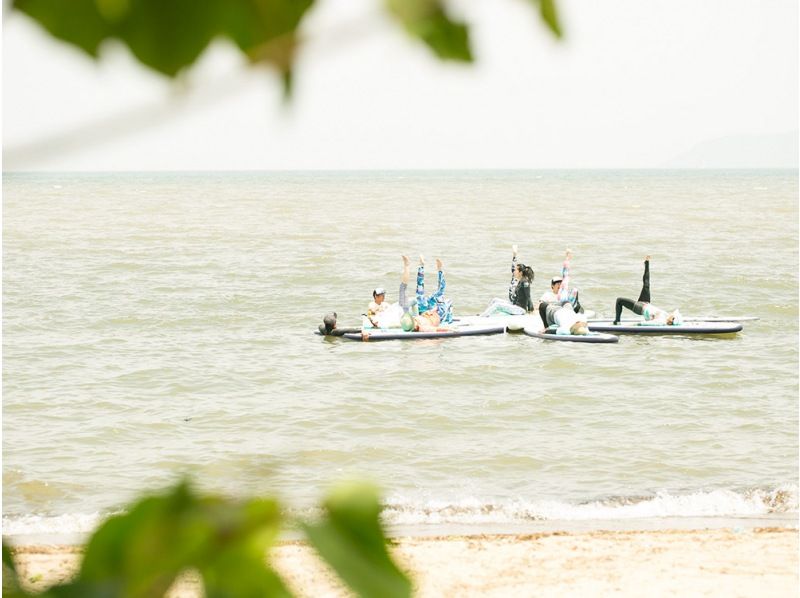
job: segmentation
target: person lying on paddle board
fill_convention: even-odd
[[[417,275],[416,300],[420,316],[425,314],[430,311],[435,311],[441,323],[449,324],[453,321],[452,306],[452,301],[444,297],[444,293],[446,286],[442,263],[438,257],[436,260],[436,265],[438,273],[438,283],[437,290],[430,295],[425,295],[424,270],[425,264],[424,257],[420,254]]]
[[[318,328],[320,333],[325,336],[340,336],[350,332],[358,332],[360,328],[338,328],[337,323],[337,312],[330,312],[323,317],[323,324],[320,324]]]
[[[644,258],[644,264],[643,285],[637,301],[621,297],[616,298],[614,325],[619,325],[623,307],[628,309],[639,315],[643,316],[644,320],[643,324],[650,325],[681,325],[683,321],[681,314],[677,309],[672,312],[668,312],[651,304],[650,285],[650,271],[649,267],[650,257],[649,255]]]
[[[568,303],[561,305],[557,303],[553,303],[539,302],[539,311],[544,327],[545,332],[552,325],[556,326],[556,334],[561,335],[585,335],[589,333],[585,316],[574,311],[572,304]]]
[[[389,305],[385,300],[385,290],[379,287],[373,291],[373,299],[364,315],[363,328],[390,328],[401,327],[407,330],[436,331],[441,323],[452,323],[452,303],[444,297],[445,283],[441,260],[437,258],[436,262],[438,271],[438,286],[436,292],[427,297],[424,292],[424,259],[421,255],[417,276],[416,297],[409,303],[407,296],[407,288],[410,276],[408,256],[402,256],[404,265],[399,294],[399,303]],[[406,314],[410,314],[408,318],[403,321]],[[413,305],[415,313],[410,313]]]
[[[576,313],[583,313],[584,311],[579,301],[577,289],[569,289],[570,267],[572,256],[571,250],[567,249],[562,267],[561,274],[551,278],[551,290],[546,292],[541,296],[540,301],[547,303],[563,304],[569,302]]]
[[[567,248],[560,278],[555,277],[551,281],[552,293],[546,293],[537,305],[537,309],[541,318],[545,331],[552,325],[556,326],[556,335],[585,335],[589,333],[585,315],[577,299],[577,291],[569,289],[569,270],[572,257],[571,251]]]
[[[419,300],[420,276],[418,271],[417,290],[417,296],[410,303],[407,296],[407,288],[410,277],[409,258],[403,254],[403,272],[399,289],[399,305],[403,313],[400,319],[400,326],[406,331],[420,331],[425,332],[445,330],[450,328],[440,326],[442,320],[439,314],[436,301],[428,301],[429,308],[423,311]],[[440,283],[439,290],[444,291],[444,279],[442,273],[441,261],[437,259]],[[420,256],[421,265],[419,270],[421,273],[425,260]],[[452,321],[452,313],[449,320]]]
[[[534,272],[531,267],[517,261],[518,245],[512,245],[512,277],[508,293],[508,301],[498,298],[494,298],[486,309],[480,315],[484,317],[496,314],[522,315],[535,309],[531,299],[531,287],[534,277]]]

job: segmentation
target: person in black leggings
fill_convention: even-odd
[[[674,325],[675,321],[677,311],[672,313],[668,313],[664,310],[655,306],[650,303],[651,298],[650,289],[650,274],[649,265],[650,257],[649,255],[644,258],[644,264],[643,285],[637,301],[626,298],[620,297],[616,299],[614,326],[620,324],[620,320],[623,307],[627,308],[635,313],[644,317],[645,321],[656,321],[652,323],[662,323],[668,325]]]

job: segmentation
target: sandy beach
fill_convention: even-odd
[[[761,528],[740,530],[723,529],[690,531],[556,532],[537,534],[396,538],[391,549],[399,564],[411,574],[418,596],[574,596],[578,595],[653,596],[796,596],[798,592],[798,530],[782,528]],[[292,590],[300,596],[348,596],[331,573],[317,558],[312,549],[302,542],[282,542],[269,557]],[[29,546],[16,549],[15,556],[23,583],[28,589],[41,590],[74,574],[79,566],[82,551],[77,547]],[[190,574],[174,586],[171,596],[198,596],[200,588]]]

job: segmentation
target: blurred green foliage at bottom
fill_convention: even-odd
[[[37,596],[98,598],[163,596],[182,572],[193,570],[200,575],[204,595],[208,597],[291,596],[291,592],[268,563],[268,552],[286,525],[299,525],[321,557],[354,593],[361,596],[401,597],[411,595],[411,584],[408,578],[394,563],[386,548],[387,541],[379,519],[381,509],[377,490],[369,484],[351,483],[336,487],[323,502],[323,516],[317,521],[294,521],[283,515],[275,499],[235,500],[196,494],[185,480],[167,492],[143,497],[123,514],[110,517],[88,540],[79,572],[71,582],[51,587]],[[3,596],[18,597],[32,596],[19,585],[11,549],[3,542]]]

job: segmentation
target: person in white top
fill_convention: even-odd
[[[385,301],[385,289],[379,287],[373,290],[373,301],[368,306],[366,317],[372,324],[373,326],[378,327],[378,315],[388,309],[390,304]]]
[[[556,326],[556,333],[560,335],[585,335],[589,332],[585,316],[577,300],[577,290],[569,288],[569,268],[572,256],[571,250],[567,249],[562,269],[562,276],[551,279],[551,293],[545,293],[538,305],[538,309],[545,331],[551,326]]]
[[[559,275],[551,278],[551,289],[542,294],[539,301],[546,303],[558,303],[558,294],[563,278]]]
[[[554,276],[551,280],[551,290],[544,293],[540,298],[540,302],[545,303],[553,303],[562,304],[569,302],[576,313],[583,313],[584,311],[579,301],[577,288],[569,289],[570,264],[572,257],[571,251],[567,248],[564,263],[563,261],[561,275]]]

